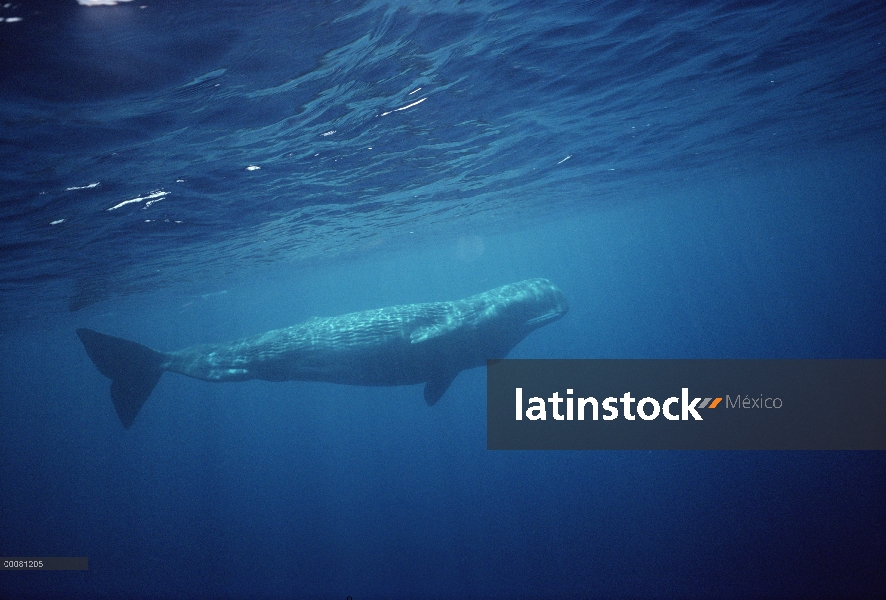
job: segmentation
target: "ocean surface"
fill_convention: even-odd
[[[24,0],[0,5],[0,556],[87,556],[89,571],[0,572],[0,598],[880,598],[886,596],[886,456],[881,452],[495,452],[486,450],[486,369],[463,371],[435,407],[424,404],[421,386],[363,387],[301,382],[210,383],[166,373],[128,431],[114,413],[106,380],[90,361],[74,331],[83,326],[163,350],[238,339],[308,319],[401,304],[454,300],[526,278],[546,277],[561,287],[571,306],[566,317],[531,334],[508,355],[529,358],[886,358],[886,5],[883,1],[537,2],[197,2],[140,0],[112,5]]]

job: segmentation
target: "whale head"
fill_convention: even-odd
[[[561,290],[547,279],[540,278],[522,281],[504,286],[486,293],[494,297],[494,302],[491,308],[497,313],[498,318],[522,329],[525,335],[532,331],[559,319],[568,312],[568,304]]]

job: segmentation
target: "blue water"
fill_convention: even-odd
[[[22,1],[0,9],[0,556],[89,556],[89,572],[0,573],[0,597],[449,598],[575,597],[622,598],[883,597],[886,588],[886,455],[855,452],[487,452],[484,369],[462,372],[436,407],[424,405],[421,386],[368,388],[297,382],[213,384],[165,374],[131,428],[124,431],[109,400],[108,382],[91,364],[73,330],[88,327],[165,350],[230,340],[322,316],[406,303],[452,300],[529,277],[549,277],[571,304],[566,318],[532,333],[511,357],[886,358],[886,6],[881,2],[657,2],[538,3],[526,2],[213,2],[153,2],[100,6]]]

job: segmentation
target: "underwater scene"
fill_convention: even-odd
[[[0,600],[70,598],[690,598],[886,598],[886,453],[879,451],[488,451],[486,359],[886,359],[886,5],[881,1],[338,1],[20,0],[0,6],[0,557],[87,557],[88,570],[0,571]]]

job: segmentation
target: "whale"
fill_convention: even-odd
[[[539,278],[509,284],[456,301],[407,304],[329,317],[313,317],[302,323],[226,343],[197,345],[172,352],[158,351],[138,343],[85,328],[75,330],[89,357],[101,374],[111,380],[110,391],[113,404],[124,428],[129,429],[165,370],[210,382],[234,382],[256,379],[270,381],[311,381],[363,386],[392,386],[424,384],[424,399],[430,407],[437,403],[461,371],[486,365],[486,360],[502,358],[534,330],[562,318],[569,310],[563,291],[548,280]]]

